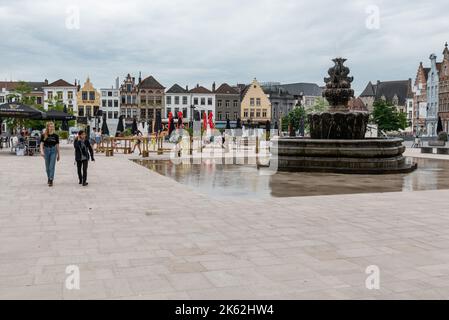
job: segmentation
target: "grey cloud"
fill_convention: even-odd
[[[201,83],[209,87],[212,81],[233,83],[250,81],[254,76],[263,81],[312,81],[320,83],[331,63],[330,59],[337,55],[346,56],[355,78],[354,86],[357,91],[362,90],[367,81],[381,79],[401,79],[414,77],[419,61],[426,61],[431,52],[441,54],[444,42],[449,40],[446,0],[429,2],[358,0],[339,2],[324,0],[307,1],[287,0],[226,0],[173,0],[89,1],[85,0],[71,1],[41,1],[19,0],[15,1],[0,1],[0,36],[3,40],[1,58],[8,63],[0,68],[0,79],[10,78],[34,80],[64,78],[70,82],[75,78],[83,80],[88,74],[97,87],[111,86],[116,76],[124,77],[128,72],[136,74],[140,69],[144,75],[152,74],[168,87],[176,82],[183,85]],[[380,7],[381,26],[379,30],[369,30],[365,27],[366,7],[374,4]],[[66,9],[72,5],[79,5],[81,24],[80,30],[65,29]]]

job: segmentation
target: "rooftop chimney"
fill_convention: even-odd
[[[212,87],[212,92],[215,92],[216,90],[216,84],[217,83],[213,82]]]

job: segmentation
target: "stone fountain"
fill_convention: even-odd
[[[274,141],[272,161],[277,161],[278,170],[285,171],[331,172],[338,173],[373,174],[406,173],[413,171],[417,168],[416,164],[408,163],[403,155],[405,149],[402,138],[365,138],[369,117],[369,112],[351,111],[347,104],[354,95],[351,85],[353,78],[349,76],[350,70],[343,63],[347,60],[343,58],[333,59],[334,66],[328,70],[329,77],[325,77],[326,88],[323,93],[330,105],[328,111],[309,115],[310,134],[311,138],[287,137],[280,138]]]

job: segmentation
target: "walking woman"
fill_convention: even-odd
[[[88,162],[90,158],[91,161],[95,161],[94,157],[94,153],[91,145],[89,141],[86,137],[86,132],[82,130],[78,132],[78,136],[75,140],[74,144],[75,152],[75,158],[77,166],[78,176],[79,180],[79,184],[86,186],[88,185],[87,180],[87,176]]]
[[[48,180],[48,186],[52,188],[54,179],[56,161],[59,161],[60,159],[59,136],[55,132],[55,126],[53,122],[47,122],[45,131],[41,137],[40,150],[41,155],[45,160],[46,171]]]

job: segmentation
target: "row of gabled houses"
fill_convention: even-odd
[[[364,104],[368,111],[372,111],[375,100],[384,100],[397,107],[398,111],[405,112],[407,116],[408,126],[407,131],[416,135],[431,137],[437,136],[440,129],[448,133],[449,127],[449,52],[448,45],[446,42],[442,55],[441,61],[438,61],[437,55],[433,53],[429,56],[429,63],[427,67],[420,61],[414,82],[412,79],[395,81],[378,81],[375,83],[369,82],[357,100]],[[437,128],[440,121],[441,128]]]
[[[35,97],[35,103],[44,107],[46,110],[56,103],[62,104],[76,116],[80,124],[90,124],[105,115],[112,128],[121,115],[129,122],[135,119],[141,122],[153,123],[158,113],[166,121],[170,111],[176,119],[181,112],[184,121],[199,120],[204,113],[213,114],[217,127],[224,127],[228,119],[235,123],[239,118],[242,123],[250,123],[254,125],[265,125],[266,121],[270,121],[274,125],[297,105],[312,106],[322,95],[322,88],[313,83],[295,83],[291,84],[269,83],[260,83],[255,79],[249,84],[243,84],[231,85],[223,83],[217,86],[215,82],[208,88],[199,84],[192,88],[175,84],[167,88],[152,76],[142,79],[141,74],[137,78],[127,74],[121,83],[116,79],[114,85],[109,88],[95,88],[89,77],[82,85],[78,79],[71,83],[62,79],[50,83],[46,80],[42,82],[26,82],[32,91],[27,95]],[[0,103],[7,103],[19,82],[0,82]]]

